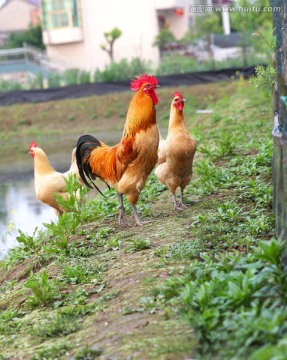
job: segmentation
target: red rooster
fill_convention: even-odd
[[[144,188],[147,178],[156,164],[159,140],[159,133],[156,121],[156,115],[155,106],[158,102],[155,88],[159,87],[156,77],[145,74],[139,76],[131,81],[131,90],[136,91],[130,103],[122,136],[120,143],[112,147],[108,146],[90,135],[84,135],[80,137],[77,143],[76,157],[80,175],[83,182],[89,187],[93,187],[87,179],[91,180],[92,184],[94,179],[99,178],[118,191],[119,205],[119,224],[126,222],[124,214],[123,195],[127,195],[128,200],[132,208],[136,224],[142,226],[143,224],[139,218],[136,207],[140,192]]]

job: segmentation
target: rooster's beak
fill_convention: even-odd
[[[184,98],[183,98],[179,101],[184,102],[187,100]]]
[[[155,88],[160,88],[160,85],[155,85]]]

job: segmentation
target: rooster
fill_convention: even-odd
[[[77,148],[76,155],[79,172],[83,182],[90,188],[94,185],[93,181],[97,178],[104,181],[109,186],[116,188],[118,193],[119,205],[119,224],[127,223],[124,214],[123,195],[126,195],[130,204],[134,215],[135,221],[138,226],[142,226],[143,224],[139,217],[136,207],[140,192],[144,188],[147,178],[155,166],[157,161],[157,155],[159,139],[159,133],[156,121],[156,115],[155,106],[158,102],[155,88],[159,87],[156,77],[145,74],[137,77],[131,81],[131,90],[136,91],[130,103],[122,136],[120,143],[112,147],[108,146],[94,137],[89,135],[84,135],[80,137],[77,143]]]
[[[155,171],[155,174],[160,182],[166,185],[173,195],[175,210],[183,210],[186,206],[183,200],[183,193],[185,188],[191,179],[192,173],[193,161],[196,149],[196,140],[191,137],[185,123],[183,111],[185,99],[183,97],[179,92],[175,92],[171,105],[168,133],[166,140],[161,138],[159,146],[158,157],[158,165]],[[181,190],[180,201],[177,203],[176,190],[179,186]]]
[[[29,153],[34,159],[34,173],[35,189],[36,195],[39,201],[53,208],[58,216],[61,216],[65,210],[58,204],[55,198],[54,194],[60,195],[66,199],[69,195],[66,189],[65,179],[68,179],[69,175],[76,174],[78,178],[78,169],[76,163],[76,156],[75,158],[76,149],[74,149],[72,153],[72,157],[71,166],[69,170],[63,174],[54,170],[44,151],[38,147],[37,143],[34,142],[30,144],[30,149]]]

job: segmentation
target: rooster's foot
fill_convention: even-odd
[[[123,210],[120,210],[118,220],[119,225],[124,225],[131,226],[131,224],[127,221]]]

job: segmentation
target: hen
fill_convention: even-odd
[[[184,117],[183,111],[185,99],[183,97],[179,92],[175,92],[171,105],[168,133],[166,140],[161,139],[160,141],[158,155],[158,165],[155,171],[155,174],[160,182],[166,185],[173,195],[175,210],[183,210],[186,206],[183,201],[183,193],[185,188],[191,179],[192,173],[193,161],[196,149],[196,140],[191,137],[187,128]],[[180,201],[177,203],[176,194],[176,190],[179,186],[181,190]]]
[[[78,141],[76,155],[79,172],[83,182],[88,186],[92,187],[94,179],[99,178],[117,190],[119,202],[119,224],[126,222],[124,213],[123,198],[126,194],[132,208],[136,224],[142,226],[143,224],[139,218],[136,207],[140,192],[144,188],[147,178],[156,164],[159,139],[159,133],[156,121],[156,116],[155,105],[159,102],[155,90],[159,86],[156,77],[145,74],[136,78],[131,81],[131,90],[136,91],[130,103],[122,136],[120,143],[111,147],[98,140],[92,136],[88,135],[81,136]]]
[[[66,189],[65,179],[68,179],[69,175],[76,174],[78,178],[78,168],[77,168],[75,155],[76,149],[73,150],[72,155],[71,167],[67,172],[63,173],[57,172],[52,166],[45,153],[42,149],[38,147],[37,143],[34,142],[30,144],[30,149],[29,153],[34,159],[34,175],[35,189],[36,195],[39,201],[53,208],[58,216],[61,216],[65,210],[58,204],[55,198],[54,194],[60,195],[66,199],[69,195]]]

